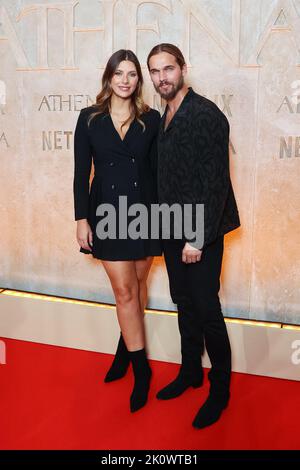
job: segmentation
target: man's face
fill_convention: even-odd
[[[175,97],[177,93],[184,85],[184,76],[186,73],[186,65],[181,69],[174,56],[166,52],[160,52],[149,59],[149,70],[151,79],[155,89],[164,100],[171,100]]]

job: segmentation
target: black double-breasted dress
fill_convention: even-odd
[[[149,216],[151,211],[151,204],[157,204],[157,137],[160,120],[160,115],[158,111],[151,109],[143,114],[140,119],[145,123],[145,131],[136,118],[132,121],[123,141],[115,128],[109,113],[102,113],[93,118],[88,126],[87,117],[98,109],[94,105],[81,109],[77,122],[74,135],[74,174],[73,187],[75,220],[87,219],[93,233],[93,241],[92,252],[82,248],[78,251],[87,254],[91,254],[96,258],[106,260],[132,260],[139,259],[149,256],[158,256],[162,255],[161,241],[155,237],[151,238],[150,227],[148,238],[125,238],[119,237],[119,196],[127,196],[127,207],[140,202],[147,207]],[[115,239],[111,237],[105,239],[97,237],[96,228],[97,224],[105,215],[96,215],[97,207],[105,203],[114,206],[116,213],[117,227]],[[136,217],[127,214],[126,220],[128,224]],[[92,162],[94,166],[94,175],[90,185]]]

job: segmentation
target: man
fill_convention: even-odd
[[[166,400],[179,396],[189,387],[201,387],[203,380],[203,372],[201,360],[205,344],[212,366],[208,375],[210,383],[209,396],[194,418],[193,427],[203,428],[217,421],[226,407],[230,397],[231,349],[218,295],[223,251],[224,234],[240,226],[239,216],[229,174],[229,124],[227,118],[213,102],[198,94],[183,82],[187,72],[187,67],[181,51],[173,44],[161,44],[154,47],[149,54],[147,61],[149,72],[155,89],[166,101],[167,105],[162,119],[158,140],[159,161],[158,166],[158,187],[159,203],[175,204],[192,204],[193,209],[198,204],[204,204],[204,242],[201,247],[195,247],[192,240],[188,240],[184,236],[180,239],[173,237],[163,240],[163,250],[169,278],[171,298],[178,308],[178,321],[181,338],[182,363],[177,378],[157,393],[157,398]],[[193,210],[193,223],[195,221],[195,210]]]

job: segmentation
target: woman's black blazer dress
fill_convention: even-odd
[[[119,196],[127,196],[127,205],[142,203],[148,208],[150,215],[150,205],[158,202],[157,197],[157,137],[160,120],[160,113],[153,109],[140,116],[146,127],[144,131],[140,123],[135,119],[131,124],[123,141],[114,126],[113,122],[109,113],[102,113],[93,118],[88,126],[87,117],[98,109],[94,105],[81,109],[77,122],[74,135],[74,178],[73,185],[75,220],[87,219],[93,233],[93,241],[92,252],[82,248],[78,251],[87,254],[91,254],[96,258],[106,260],[134,260],[149,256],[158,256],[162,254],[161,243],[160,239],[151,239],[151,232],[148,239],[139,238],[133,239],[128,237],[125,239],[119,238],[117,223],[116,239],[109,238],[101,239],[96,235],[96,224],[104,217],[96,215],[96,211],[99,204],[106,203],[112,204],[115,208],[117,222],[119,216]],[[92,161],[94,166],[94,175],[90,186],[90,180]],[[128,223],[136,217],[127,217]]]

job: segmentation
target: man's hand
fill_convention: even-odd
[[[182,261],[185,263],[195,263],[201,259],[202,251],[195,248],[191,245],[188,243],[186,243],[182,251]]]

